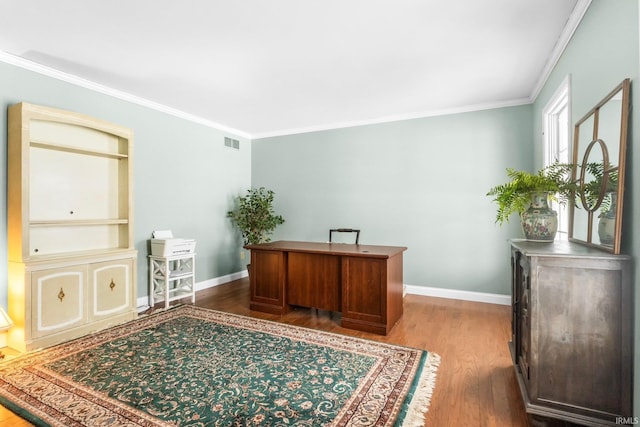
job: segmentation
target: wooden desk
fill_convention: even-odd
[[[250,309],[275,314],[287,313],[293,305],[342,312],[342,327],[386,335],[403,315],[403,252],[408,248],[402,247],[322,243],[286,241],[278,241],[269,243],[245,246],[251,250],[250,299]]]

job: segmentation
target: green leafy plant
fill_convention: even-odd
[[[531,201],[531,194],[537,192],[547,192],[552,200],[557,200],[564,205],[575,194],[576,186],[571,179],[571,172],[574,165],[556,162],[535,173],[507,168],[507,174],[510,180],[503,184],[492,187],[486,195],[494,197],[493,201],[497,203],[498,207],[496,222],[502,224],[508,222],[512,214],[516,213],[520,214],[528,209]]]
[[[277,226],[283,224],[285,221],[281,215],[276,215],[273,207],[273,203],[275,195],[274,191],[261,187],[254,189],[248,189],[246,196],[239,196],[234,210],[228,212],[227,215],[240,230],[242,234],[245,245],[263,243],[270,241],[269,235],[274,231]]]
[[[590,207],[594,207],[598,201],[602,194],[602,200],[600,206],[600,217],[604,216],[611,209],[612,201],[612,193],[617,192],[618,182],[618,168],[607,172],[608,177],[604,188],[603,189],[604,169],[604,162],[591,162],[586,165],[586,176],[591,178],[581,187],[580,191],[584,192],[585,199]]]

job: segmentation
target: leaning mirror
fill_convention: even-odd
[[[573,164],[573,178],[578,188],[575,197],[575,204],[570,206],[570,216],[569,239],[586,245],[598,247],[616,254],[620,252],[622,221],[623,198],[629,105],[630,80],[626,79],[611,92],[580,120],[576,123],[574,131]]]

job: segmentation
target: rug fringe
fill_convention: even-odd
[[[401,427],[420,427],[424,426],[426,414],[428,411],[436,381],[436,375],[441,359],[439,355],[431,352],[429,352],[420,376],[418,384],[408,408]]]

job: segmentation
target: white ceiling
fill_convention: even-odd
[[[527,103],[532,101],[591,0],[152,0],[3,0],[0,4],[0,59],[73,81],[251,137],[259,137]]]

